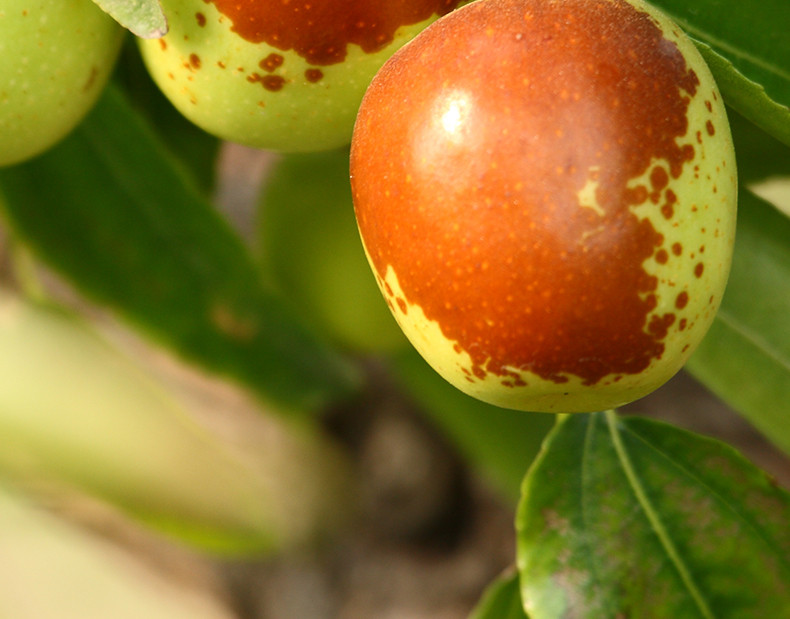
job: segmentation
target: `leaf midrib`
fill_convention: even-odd
[[[702,592],[692,577],[690,569],[683,560],[673,542],[658,512],[649,499],[643,485],[636,472],[617,428],[618,423],[617,414],[613,411],[607,411],[605,415],[613,445],[629,484],[635,495],[661,545],[677,572],[701,614],[706,619],[716,619]]]

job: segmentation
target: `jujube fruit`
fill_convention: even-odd
[[[462,4],[462,0],[321,0],[284,2],[280,0],[162,0],[162,5],[170,25],[170,32],[160,40],[140,40],[141,50],[151,75],[168,98],[190,120],[208,132],[222,138],[260,148],[285,151],[316,151],[349,144],[357,107],[370,80],[387,58],[428,24]]]
[[[0,166],[18,163],[39,154],[55,144],[75,127],[92,107],[107,81],[118,54],[124,30],[90,0],[4,0],[0,12],[0,139]]]
[[[734,155],[725,109],[713,78],[698,52],[677,26],[652,7],[637,0],[479,0],[439,20],[392,57],[374,79],[362,102],[352,142],[351,179],[358,224],[367,255],[380,287],[402,329],[427,361],[445,378],[468,394],[504,407],[537,411],[572,412],[605,410],[635,400],[660,386],[679,370],[711,325],[726,285],[734,239],[737,185]]]

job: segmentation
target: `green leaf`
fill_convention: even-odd
[[[93,0],[100,8],[111,16],[121,25],[137,36],[143,38],[158,38],[164,36],[168,30],[167,20],[158,0]]]
[[[790,616],[790,495],[727,445],[658,422],[635,418],[619,419],[613,412],[564,417],[547,439],[544,450],[525,479],[517,517],[518,561],[524,605],[532,619],[599,619],[603,617],[703,619],[748,619]]]
[[[199,192],[139,116],[134,114],[116,89],[110,88],[86,122],[69,138],[47,154],[24,165],[0,170],[0,200],[4,197],[6,216],[18,235],[44,259],[92,297],[111,306],[186,357],[247,384],[261,396],[288,408],[311,410],[341,396],[356,386],[357,375],[353,367],[295,319],[274,294],[262,287],[258,268],[239,238]]]
[[[112,504],[153,527],[202,548],[225,553],[256,553],[301,544],[330,527],[347,503],[338,500],[347,481],[347,468],[332,447],[319,439],[296,432],[277,420],[254,416],[244,427],[244,441],[232,441],[210,432],[196,421],[184,404],[127,357],[119,353],[78,318],[50,308],[25,303],[4,293],[0,300],[0,435],[3,439],[0,466],[3,476],[23,485],[89,494]]]
[[[470,615],[468,619],[528,619],[522,606],[519,584],[518,573],[514,571],[503,575],[489,586],[479,603]]]
[[[688,370],[711,390],[735,408],[777,445],[790,454],[790,297],[790,220],[748,191],[741,191],[739,203],[739,222],[731,274],[721,307],[709,332],[687,364]]]
[[[437,374],[416,351],[410,348],[391,357],[390,364],[394,377],[430,418],[454,443],[471,464],[477,470],[508,498],[517,500],[524,472],[538,453],[542,440],[553,425],[556,416],[551,414],[514,411],[487,404],[464,394]]]
[[[742,114],[785,143],[790,144],[790,38],[786,35],[790,20],[790,4],[785,0],[762,0],[745,4],[740,0],[649,0],[680,25],[695,42],[712,71],[726,102]]]
[[[790,176],[790,146],[779,141],[733,110],[729,108],[728,113],[736,153],[739,182],[742,187],[748,187],[754,183],[778,176]]]
[[[89,619],[103,617],[122,619],[231,619],[236,616],[210,592],[178,584],[178,579],[165,577],[162,569],[95,534],[54,516],[12,490],[0,486],[0,565],[0,616],[17,619]]]

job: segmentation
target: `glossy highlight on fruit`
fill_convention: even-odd
[[[371,78],[392,53],[426,26],[464,3],[459,0],[401,0],[386,2],[370,0],[321,0],[285,2],[281,0],[162,0],[171,29],[165,38],[140,41],[142,53],[153,78],[176,107],[195,124],[218,137],[260,148],[284,151],[315,151],[349,144],[357,107]]]
[[[639,0],[479,0],[439,20],[392,57],[374,79],[362,103],[352,142],[351,165],[353,197],[362,240],[378,283],[402,329],[424,357],[443,377],[468,394],[504,407],[545,412],[598,411],[622,405],[654,390],[678,371],[705,334],[719,306],[729,271],[735,230],[737,181],[734,153],[724,106],[711,74],[691,42],[667,18]]]
[[[39,154],[55,144],[77,125],[94,104],[106,83],[117,57],[124,30],[90,0],[4,0],[0,6],[0,120],[0,166],[15,164]]]

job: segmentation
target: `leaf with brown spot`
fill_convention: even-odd
[[[722,443],[658,422],[637,418],[619,418],[613,412],[563,417],[546,440],[543,452],[525,478],[517,519],[519,568],[525,607],[533,619],[578,619],[610,617],[653,618],[657,617],[723,619],[790,616],[790,496],[733,449]]]

